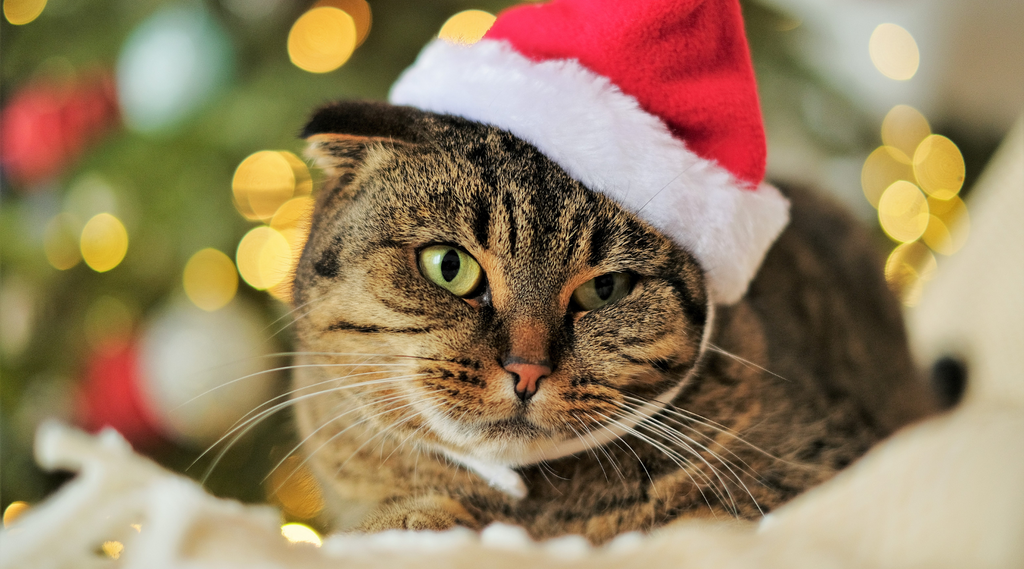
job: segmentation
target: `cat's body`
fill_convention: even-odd
[[[479,528],[495,520],[523,525],[535,538],[577,533],[599,543],[625,531],[651,529],[682,517],[754,518],[834,474],[898,427],[931,411],[933,403],[912,368],[898,306],[888,292],[869,240],[842,211],[809,192],[790,190],[791,223],[773,247],[744,299],[731,306],[709,306],[702,270],[693,257],[612,201],[583,187],[528,144],[497,128],[404,108],[363,102],[326,107],[307,128],[313,154],[328,173],[294,285],[300,358],[294,381],[297,422],[310,463],[330,495],[339,528],[358,526],[373,531],[397,527],[442,529],[456,524]],[[478,262],[484,276],[477,288],[458,297],[427,278],[422,255],[433,245],[464,251]],[[623,275],[623,296],[590,311],[582,308],[573,292],[603,275]]]

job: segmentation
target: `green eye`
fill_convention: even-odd
[[[426,278],[444,288],[459,297],[464,297],[475,291],[482,280],[483,272],[477,261],[467,253],[451,246],[438,245],[425,248],[419,254],[419,265],[421,272]]]
[[[631,277],[626,273],[610,273],[596,277],[586,282],[574,291],[572,298],[581,310],[588,311],[597,309],[622,298],[628,294],[631,288]]]

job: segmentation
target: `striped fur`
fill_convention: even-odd
[[[623,531],[651,529],[681,517],[728,516],[754,518],[835,472],[892,430],[931,409],[926,393],[918,387],[907,353],[901,320],[864,238],[842,214],[809,195],[793,193],[794,223],[771,253],[746,300],[720,311],[706,351],[701,342],[710,323],[704,274],[692,256],[632,214],[573,180],[533,147],[505,131],[455,118],[373,103],[343,103],[320,110],[305,131],[312,155],[327,174],[293,288],[300,355],[293,395],[303,450],[334,501],[335,525],[374,531],[396,527],[440,529],[457,524],[476,528],[495,520],[522,524],[537,538],[579,532],[598,544]],[[463,300],[426,280],[417,270],[416,251],[433,244],[456,245],[475,257],[487,275],[484,294]],[[607,444],[537,464],[523,464],[526,456],[626,421],[633,409],[682,384],[672,405]],[[501,365],[513,342],[529,340],[545,351],[552,370],[527,402],[515,397],[513,377]],[[587,280],[609,272],[632,273],[636,285],[625,298],[589,313],[572,310],[571,293]],[[522,500],[507,496],[446,457],[459,455],[514,467],[529,491]],[[829,243],[806,240],[826,218]]]

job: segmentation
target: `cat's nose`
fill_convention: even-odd
[[[514,361],[503,365],[504,369],[512,374],[515,384],[514,389],[517,396],[524,402],[528,400],[536,393],[540,379],[551,374],[551,370],[549,366],[535,363],[530,363],[519,361]]]

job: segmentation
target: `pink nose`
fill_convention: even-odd
[[[540,379],[551,374],[551,370],[548,366],[530,363],[510,363],[503,366],[503,368],[514,375],[515,387],[515,393],[524,402],[531,398],[536,392]]]

